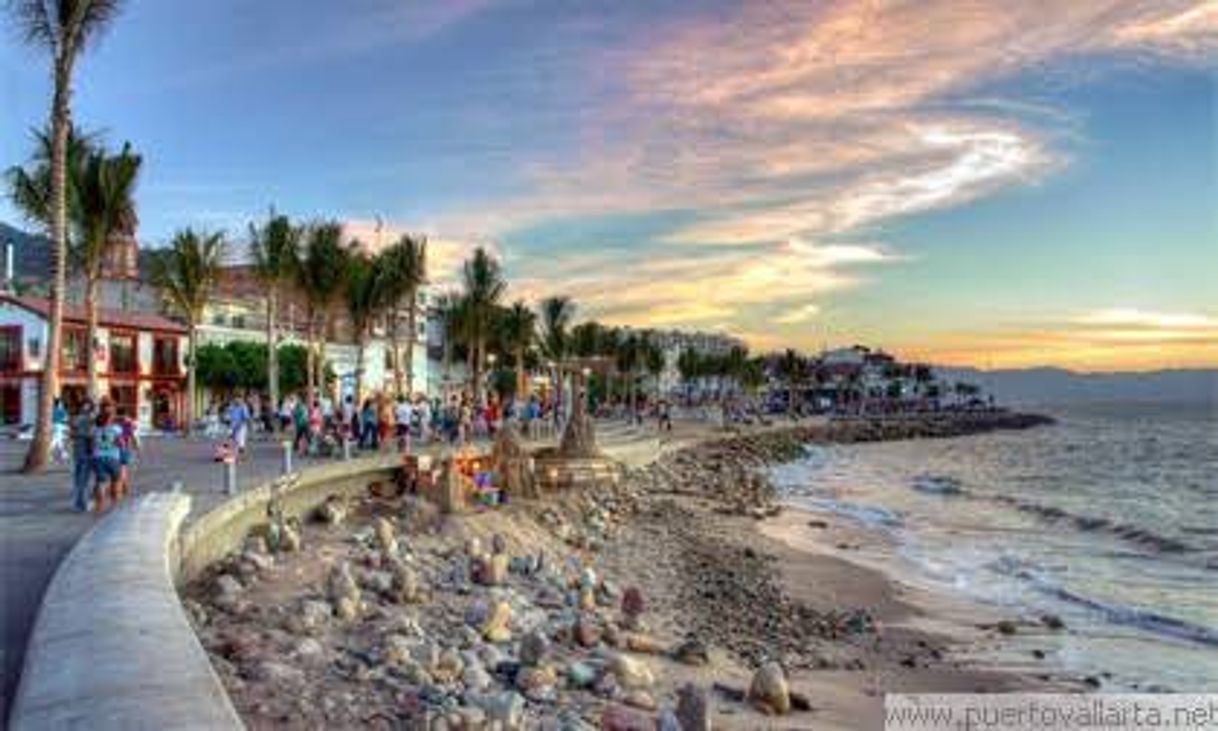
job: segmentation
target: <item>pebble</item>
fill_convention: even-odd
[[[711,731],[712,725],[711,720],[709,696],[704,689],[691,683],[687,683],[679,688],[677,692],[678,699],[676,711],[676,716],[679,721],[682,731]]]
[[[770,661],[756,671],[752,680],[749,691],[749,699],[756,705],[771,712],[781,715],[788,713],[791,708],[789,690],[783,669],[778,663]]]
[[[567,669],[567,677],[571,686],[578,689],[588,688],[596,682],[599,674],[597,668],[589,663],[581,661],[577,661],[569,665]]]
[[[654,684],[654,677],[650,669],[643,660],[634,658],[622,653],[616,653],[610,657],[609,666],[610,671],[620,686],[628,690],[648,688]]]
[[[674,649],[673,654],[674,659],[684,664],[696,666],[701,666],[709,663],[709,651],[705,643],[697,638],[689,638],[681,643]]]
[[[654,731],[655,727],[654,723],[650,717],[621,705],[614,704],[605,708],[601,718],[601,731]]]
[[[512,615],[511,606],[506,602],[500,601],[495,604],[486,620],[481,627],[481,631],[483,638],[492,643],[502,643],[511,640],[511,632],[509,626]]]
[[[490,723],[498,723],[506,730],[517,730],[523,728],[525,708],[525,698],[515,691],[506,691],[501,693],[486,695],[473,695],[472,704],[482,710]]]
[[[657,706],[653,697],[647,692],[643,690],[633,690],[626,693],[623,697],[623,702],[630,706],[644,710],[650,711],[654,711]]]
[[[397,554],[398,550],[398,544],[396,536],[396,532],[393,524],[390,520],[384,517],[378,517],[375,522],[375,531],[379,548],[388,555],[392,556]]]
[[[539,630],[534,630],[523,636],[519,652],[520,662],[528,666],[536,665],[546,659],[550,650],[549,641],[545,634]]]

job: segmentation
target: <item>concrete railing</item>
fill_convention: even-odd
[[[270,481],[227,500],[197,519],[183,530],[180,538],[177,577],[179,583],[191,580],[209,565],[240,548],[253,527],[267,522],[267,507],[271,499],[274,481]],[[284,513],[298,515],[303,519],[331,494],[351,495],[363,492],[372,482],[392,479],[403,458],[397,454],[385,454],[346,461],[335,462],[299,471],[294,485],[278,494]]]
[[[74,547],[57,571],[46,592],[27,648],[23,672],[9,721],[14,731],[67,728],[98,729],[241,729],[242,724],[187,619],[174,586],[178,529],[189,511],[189,496],[156,492],[115,511],[92,528]]]

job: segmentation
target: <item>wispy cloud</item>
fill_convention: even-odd
[[[1064,62],[1091,54],[1172,63],[1202,63],[1218,54],[1216,0],[1076,0],[1054,3],[941,0],[801,2],[744,3],[737,14],[686,12],[630,35],[626,45],[595,51],[585,62],[588,79],[625,78],[615,92],[590,102],[582,95],[571,123],[579,144],[523,167],[521,193],[445,216],[444,229],[494,237],[554,218],[679,213],[677,224],[627,253],[556,250],[512,273],[518,289],[534,296],[556,291],[571,293],[592,313],[614,322],[726,327],[749,336],[755,345],[773,344],[775,329],[798,345],[801,328],[833,294],[866,284],[865,270],[904,258],[881,242],[884,225],[897,218],[961,205],[1006,188],[1037,183],[1068,165],[1079,126],[1069,111],[1001,92],[997,83],[1026,73],[1070,79],[1079,65]]]

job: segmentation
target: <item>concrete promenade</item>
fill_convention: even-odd
[[[17,473],[29,442],[5,440],[0,441],[0,588],[0,713],[0,728],[4,725],[22,666],[24,649],[46,588],[60,562],[84,532],[100,519],[97,515],[76,513],[70,506],[70,474],[65,466],[55,465],[43,474],[28,476]],[[150,437],[143,440],[144,453],[135,473],[134,486],[137,494],[166,490],[178,479],[192,496],[192,517],[208,510],[224,498],[222,466],[212,461],[212,442],[200,438]],[[251,439],[250,457],[239,465],[239,487],[247,488],[280,474],[281,450],[277,441]],[[296,466],[308,466],[307,460]]]

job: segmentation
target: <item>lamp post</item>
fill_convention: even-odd
[[[586,413],[590,404],[590,383],[589,379],[591,372],[591,368],[585,367],[581,369],[582,381],[582,399],[585,413]]]
[[[490,353],[486,356],[488,367],[485,375],[486,381],[484,385],[484,390],[486,394],[486,399],[489,404],[490,397],[490,387],[492,383],[492,377],[497,359],[497,355],[494,353]]]

